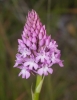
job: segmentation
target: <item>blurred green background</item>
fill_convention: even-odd
[[[17,76],[20,71],[19,69],[13,68],[13,66],[15,62],[15,56],[17,52],[17,51],[18,44],[17,39],[22,37],[21,36],[25,22],[28,11],[32,9],[36,10],[36,11],[40,17],[42,23],[46,25],[47,33],[51,35],[57,42],[61,51],[61,59],[65,60],[64,61],[64,67],[62,68],[60,68],[57,64],[53,66],[53,70],[54,70],[53,74],[46,77],[45,78],[44,82],[40,96],[40,100],[77,100],[77,0],[0,0],[0,100],[31,100],[31,87],[33,83],[33,90],[35,84],[36,76],[33,76],[33,75],[27,80]]]

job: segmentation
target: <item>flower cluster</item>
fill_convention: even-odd
[[[49,37],[46,33],[45,25],[41,25],[43,24],[41,23],[39,17],[35,11],[33,9],[30,13],[29,11],[28,14],[25,26],[24,25],[24,29],[22,35],[22,39],[18,39],[18,53],[16,55],[16,60],[15,60],[16,62],[14,66],[15,67],[19,68],[20,70],[21,68],[21,73],[20,71],[19,76],[22,75],[22,78],[27,78],[25,79],[29,78],[31,73],[35,73],[41,75],[48,75],[48,73],[52,74],[53,70],[51,67],[52,65],[56,63],[60,65],[62,68],[63,66],[62,60],[60,60],[60,50],[57,49],[58,45],[57,44],[55,40],[54,42],[53,38],[52,40],[50,35]]]

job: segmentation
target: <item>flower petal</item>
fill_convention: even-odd
[[[38,69],[37,73],[42,76],[43,72],[43,68],[39,68],[41,69]]]
[[[26,72],[26,78],[27,80],[30,76],[30,74],[27,70]]]
[[[52,68],[48,68],[48,71],[51,75],[53,73],[53,69]]]
[[[26,78],[26,79],[30,77],[30,75],[29,71],[25,70],[27,69],[22,69],[18,76],[22,75],[22,78]]]

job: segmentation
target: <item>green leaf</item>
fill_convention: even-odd
[[[36,89],[36,93],[40,93],[42,86],[44,78],[43,76],[43,78],[38,85]]]
[[[31,87],[31,88],[32,100],[34,100],[33,95],[34,97],[34,94],[32,90],[33,83]]]

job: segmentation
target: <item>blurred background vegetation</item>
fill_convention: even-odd
[[[20,77],[18,77],[19,69],[13,68],[13,66],[15,62],[15,55],[17,52],[18,42],[17,44],[17,39],[20,38],[22,33],[28,11],[32,9],[36,10],[39,15],[41,19],[42,23],[46,25],[47,33],[51,35],[57,42],[61,51],[61,59],[65,60],[64,61],[64,68],[60,68],[58,65],[54,65],[53,67],[54,71],[52,75],[50,75],[45,78],[43,86],[40,97],[40,100],[77,100],[77,0],[0,0],[0,100],[31,100],[31,86],[33,82],[33,86],[35,85],[35,81],[36,77],[34,76],[32,76],[27,80]]]

